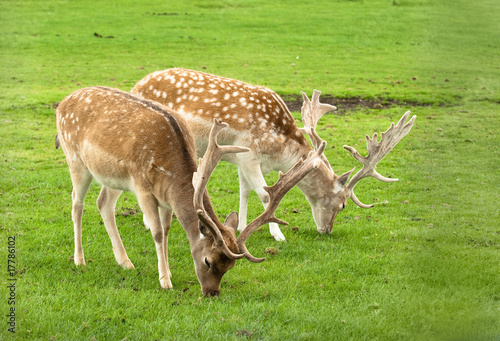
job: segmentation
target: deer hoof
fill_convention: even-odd
[[[173,288],[172,284],[169,278],[167,279],[163,278],[161,279],[160,280],[160,284],[162,289],[169,290]]]
[[[131,269],[135,269],[135,268],[133,264],[130,260],[128,260],[128,259],[124,261],[120,266],[124,269],[126,270]]]
[[[86,265],[85,261],[83,257],[74,257],[74,261],[75,265],[80,266],[86,266]]]
[[[282,232],[280,230],[279,233],[276,233],[272,235],[275,240],[278,241],[285,241],[286,239]]]

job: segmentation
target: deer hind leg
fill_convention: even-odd
[[[122,192],[119,190],[115,190],[103,185],[100,194],[97,200],[97,205],[99,210],[108,234],[111,240],[113,250],[117,263],[124,269],[135,269],[132,263],[129,259],[121,239],[116,225],[115,214],[115,206],[118,199]]]
[[[169,266],[168,257],[168,235],[171,225],[172,216],[173,210],[170,208],[159,208],[160,219],[163,231],[163,249],[166,266],[169,278],[173,278],[172,277]]]
[[[265,209],[268,207],[270,199],[268,192],[263,189],[267,185],[261,170],[260,165],[247,163],[239,166],[240,188],[240,220],[238,230],[241,231],[246,227],[246,217],[248,201],[248,193],[250,192],[249,188],[252,188],[258,195]],[[285,237],[276,223],[270,223],[269,226],[271,234],[276,241],[284,241]]]
[[[74,225],[74,242],[75,246],[74,257],[74,264],[80,266],[86,266],[85,262],[82,244],[82,219],[84,204],[84,199],[90,187],[92,176],[85,166],[77,167],[74,166],[69,168],[73,185],[72,196],[72,218]]]
[[[151,194],[145,193],[137,193],[138,202],[149,224],[150,230],[154,240],[157,252],[159,278],[161,287],[165,289],[172,289],[172,284],[170,278],[170,274],[166,260],[164,245],[164,234],[159,214],[159,210],[157,201]]]

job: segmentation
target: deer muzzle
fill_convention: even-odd
[[[338,212],[335,212],[331,220],[328,225],[325,225],[317,228],[317,231],[322,234],[331,234],[333,229],[333,224],[335,219]]]
[[[218,296],[220,295],[220,291],[219,290],[211,289],[205,289],[207,290],[203,290],[203,294],[207,297],[211,297]]]

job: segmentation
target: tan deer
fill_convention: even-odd
[[[103,185],[97,204],[112,244],[116,261],[125,269],[135,268],[128,257],[117,229],[115,218],[115,205],[122,191],[130,191],[136,194],[141,209],[146,217],[156,246],[160,284],[162,288],[172,289],[171,275],[168,263],[167,243],[173,210],[186,232],[189,240],[197,274],[203,293],[208,296],[219,295],[222,275],[235,265],[235,260],[244,257],[253,262],[258,262],[264,259],[252,257],[245,246],[246,240],[256,228],[271,221],[281,223],[273,214],[284,194],[313,169],[318,168],[326,142],[322,142],[318,149],[297,162],[288,173],[282,175],[275,185],[265,189],[272,199],[266,211],[246,227],[245,232],[236,238],[235,232],[238,222],[236,211],[229,215],[224,224],[219,221],[207,193],[206,188],[210,175],[222,156],[246,152],[248,148],[233,146],[218,146],[216,139],[218,134],[227,124],[216,121],[210,131],[205,155],[197,167],[194,139],[182,116],[156,103],[135,97],[120,90],[104,87],[92,87],[75,91],[61,102],[56,111],[58,135],[56,139],[56,147],[61,145],[67,160],[73,185],[73,198],[72,217],[74,224],[75,246],[74,261],[76,265],[85,265],[82,243],[82,228],[81,223],[84,199],[93,178]]]
[[[194,135],[198,155],[202,155],[206,149],[211,123],[214,118],[220,118],[231,126],[220,138],[221,144],[244,146],[250,148],[250,153],[230,154],[222,159],[237,165],[240,184],[240,217],[238,230],[243,231],[246,225],[248,198],[251,189],[255,190],[265,207],[269,204],[269,194],[264,190],[266,183],[263,175],[275,170],[286,171],[296,162],[310,153],[311,147],[302,134],[308,134],[316,149],[321,141],[316,132],[316,125],[320,117],[328,111],[336,110],[335,106],[319,103],[320,92],[315,90],[311,102],[305,94],[302,115],[305,128],[299,129],[283,100],[273,90],[260,86],[255,86],[236,80],[185,69],[175,68],[152,73],[146,76],[133,87],[132,93],[140,97],[154,100],[182,114],[186,119]],[[364,205],[355,196],[353,190],[358,181],[367,176],[372,176],[383,181],[398,181],[380,176],[375,170],[376,165],[411,129],[415,116],[406,124],[409,112],[402,117],[397,126],[384,133],[381,142],[367,140],[369,155],[366,159],[360,156],[352,148],[345,146],[355,158],[363,163],[363,169],[348,182],[352,170],[339,176],[335,174],[326,157],[322,155],[323,161],[319,168],[305,177],[297,185],[304,194],[310,204],[317,229],[320,233],[331,233],[335,216],[345,207],[348,197],[361,207],[369,207],[373,205]],[[278,242],[285,239],[277,224],[270,223],[270,233]]]

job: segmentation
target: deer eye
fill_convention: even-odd
[[[208,268],[210,268],[211,264],[210,266],[210,263],[206,257],[204,261]]]

